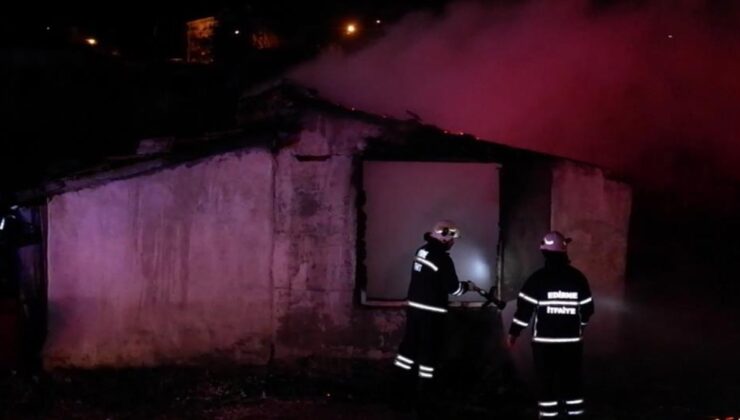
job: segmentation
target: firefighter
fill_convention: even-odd
[[[6,206],[0,197],[0,294],[4,297],[17,297],[19,293],[19,265],[17,255],[18,239],[21,229],[21,219],[17,213],[17,206]]]
[[[583,332],[594,311],[594,304],[587,279],[580,271],[570,265],[566,248],[571,241],[558,231],[546,233],[539,246],[545,258],[545,265],[527,279],[518,295],[516,311],[509,332],[507,341],[510,349],[524,328],[533,325],[532,343],[535,371],[539,387],[538,406],[540,418],[553,418],[563,414],[569,417],[581,416],[585,413],[581,374],[583,347],[582,342]]]
[[[481,290],[472,282],[458,280],[453,261],[448,253],[460,235],[459,229],[452,221],[444,220],[435,224],[431,232],[427,232],[424,236],[426,243],[416,250],[411,266],[411,279],[408,292],[408,304],[405,334],[394,362],[403,378],[400,382],[406,388],[397,394],[407,396],[410,387],[414,390],[417,403],[423,405],[426,397],[429,393],[429,382],[435,377],[442,340],[445,316],[448,310],[448,295],[459,296],[467,292]]]

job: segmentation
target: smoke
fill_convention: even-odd
[[[323,96],[342,104],[377,113],[408,119],[407,109],[421,116],[423,121],[454,131],[467,132],[488,140],[598,164],[627,176],[656,183],[694,183],[702,186],[711,177],[740,177],[740,76],[740,38],[737,31],[738,9],[728,2],[669,1],[599,7],[585,1],[559,2],[540,0],[509,5],[472,2],[452,3],[441,16],[423,12],[410,14],[388,29],[384,37],[355,53],[328,52],[293,71],[291,77],[318,90]]]

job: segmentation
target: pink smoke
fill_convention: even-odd
[[[694,182],[704,183],[705,166],[712,165],[711,173],[740,177],[740,48],[735,7],[721,12],[708,6],[717,2],[667,1],[644,6],[597,9],[584,2],[560,2],[541,0],[514,7],[467,2],[451,4],[442,16],[420,13],[410,14],[388,30],[385,36],[359,52],[348,54],[329,52],[293,71],[291,77],[318,90],[324,96],[345,105],[407,119],[406,109],[420,115],[424,121],[453,131],[464,131],[492,141],[578,159],[607,167],[629,176],[666,182],[686,171],[699,174]]]

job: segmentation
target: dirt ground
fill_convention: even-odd
[[[4,419],[327,419],[367,420],[432,418],[445,419],[533,419],[537,417],[533,395],[527,386],[500,372],[489,375],[479,373],[441,377],[430,414],[419,416],[412,410],[398,409],[392,398],[396,388],[392,387],[393,370],[384,366],[356,366],[329,373],[282,371],[272,368],[222,367],[208,370],[182,367],[147,369],[48,372],[38,383],[20,374],[6,374],[2,379],[1,398]],[[588,389],[590,419],[738,419],[740,411],[731,412],[739,403],[740,385],[725,383],[725,379],[708,372],[695,372],[675,370],[673,376],[655,373],[653,377],[635,378],[630,370],[615,371],[607,369],[603,373],[612,372],[607,380],[596,378]]]

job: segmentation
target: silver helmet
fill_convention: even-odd
[[[563,253],[567,252],[567,246],[572,240],[571,238],[567,238],[561,233],[557,231],[551,231],[544,236],[540,244],[540,250],[552,252],[559,252]]]

